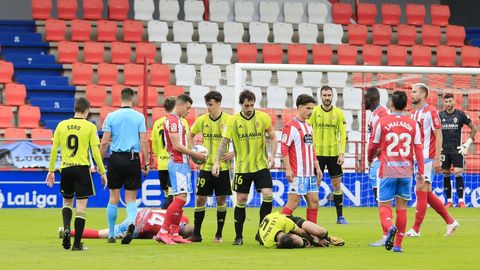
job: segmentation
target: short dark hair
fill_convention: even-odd
[[[425,97],[428,97],[429,89],[427,85],[423,83],[417,83],[412,86],[414,87],[419,87],[421,91],[425,93]]]
[[[307,94],[302,94],[298,96],[296,100],[296,104],[297,108],[302,105],[307,105],[305,104],[311,103],[316,104],[316,100],[311,96]]]
[[[175,97],[173,96],[169,96],[171,97],[167,97],[164,101],[163,105],[166,112],[172,112],[173,109],[175,105]]]
[[[90,103],[86,98],[82,97],[77,99],[76,100],[74,106],[74,111],[79,113],[83,113],[88,109],[90,108]]]
[[[135,94],[134,90],[130,88],[127,87],[127,88],[122,89],[121,94],[121,100],[124,101],[132,101]]]
[[[375,101],[379,101],[380,99],[380,95],[379,90],[375,87],[371,87],[367,89],[366,92],[367,95],[370,96],[371,100]]]
[[[255,102],[256,100],[255,94],[251,91],[247,89],[241,92],[239,96],[239,103],[242,104],[246,101],[244,100],[250,100]]]
[[[187,103],[193,104],[193,100],[192,99],[189,95],[185,94],[182,94],[177,97],[176,104],[178,104],[178,102]]]
[[[210,91],[204,95],[205,102],[208,102],[210,100],[214,100],[216,102],[221,102],[222,100],[222,96],[220,92],[213,90],[211,91]]]
[[[398,110],[404,110],[407,104],[407,99],[408,101],[407,94],[403,91],[395,91],[392,95],[392,103],[395,109]]]
[[[333,89],[329,86],[323,86],[322,88],[321,86],[320,93],[322,93],[324,91],[332,91],[333,93]]]
[[[443,98],[446,99],[450,98],[454,98],[454,95],[452,93],[448,93],[444,95]]]
[[[281,236],[277,244],[278,248],[281,248],[290,249],[294,248],[294,241],[291,235],[289,234],[283,234],[285,235]]]

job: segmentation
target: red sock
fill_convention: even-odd
[[[382,220],[380,209],[379,207],[379,217],[381,222],[382,232],[383,230],[383,234],[385,237],[388,233],[388,229],[390,228],[387,228],[383,225]]]
[[[447,224],[450,224],[454,222],[453,218],[449,215],[447,210],[446,208],[439,198],[432,192],[428,192],[427,195],[428,204],[444,219]]]
[[[385,228],[390,228],[392,225],[392,216],[393,216],[392,212],[392,208],[389,206],[381,206],[379,209],[380,217],[382,225]]]
[[[171,203],[167,209],[164,222],[162,226],[161,231],[166,232],[164,231],[169,232],[171,224],[179,225],[178,224],[181,218],[182,208],[185,203],[185,201],[181,199],[177,198],[174,198],[173,202]],[[178,223],[174,223],[174,222],[178,220]]]
[[[396,213],[396,226],[398,230],[395,240],[394,246],[401,246],[403,241],[404,235],[406,229],[407,221],[407,214],[406,209],[402,209],[404,210],[397,210]]]
[[[416,205],[415,222],[413,228],[417,233],[420,232],[420,228],[423,222],[427,209],[427,192],[417,190],[416,192],[417,200]]]
[[[82,236],[82,238],[99,238],[99,231],[94,229],[84,229]],[[75,230],[71,230],[71,236],[75,236]]]
[[[317,217],[318,209],[316,208],[307,208],[306,210],[306,214],[307,220],[316,224],[317,224]]]
[[[293,212],[294,211],[286,206],[284,206],[282,210],[282,214],[288,215],[292,215]]]

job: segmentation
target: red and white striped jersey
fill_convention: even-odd
[[[384,106],[380,105],[371,113],[367,126],[367,131],[368,139],[367,143],[371,141],[373,138],[373,134],[374,128],[379,119],[389,114],[387,109]]]
[[[314,164],[316,157],[313,142],[313,129],[308,123],[302,122],[295,117],[284,126],[282,135],[281,150],[282,156],[289,156],[290,164],[293,172],[293,176],[298,177],[309,177],[314,176]]]
[[[425,159],[434,159],[436,152],[435,141],[436,137],[433,131],[441,128],[441,123],[439,115],[435,107],[434,107],[426,103],[423,107],[413,111],[412,114],[412,119],[416,120],[419,123],[422,133],[423,152]]]
[[[164,129],[167,146],[167,150],[170,154],[170,158],[176,163],[188,163],[189,159],[189,156],[181,153],[173,148],[173,145],[171,141],[170,134],[178,134],[180,139],[181,144],[187,147],[186,128],[183,124],[181,118],[177,115],[173,113],[169,113],[165,121]]]
[[[166,216],[166,210],[160,209],[145,208],[139,210],[136,217],[135,226],[138,233],[138,237],[142,239],[150,239],[159,232],[162,226]],[[189,220],[183,213],[180,222],[180,227],[183,227],[189,224]]]
[[[379,177],[386,178],[398,178],[411,177],[413,173],[414,155],[415,145],[422,145],[420,127],[416,121],[407,116],[398,114],[392,114],[381,118],[375,128],[372,142],[376,144],[380,144],[381,151],[379,156],[380,162]]]

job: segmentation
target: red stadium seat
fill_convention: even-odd
[[[109,19],[112,20],[127,20],[128,18],[129,5],[129,1],[127,0],[108,0],[108,9]]]
[[[75,19],[77,18],[77,14],[78,4],[77,0],[60,0],[62,1],[57,1],[57,11],[58,17],[59,19],[70,20]]]
[[[397,74],[385,73],[379,73],[378,75],[377,73],[377,78],[378,86],[383,88],[390,89],[396,89],[396,86],[398,79],[399,76]]]
[[[423,45],[430,46],[436,46],[440,44],[441,34],[441,30],[439,26],[427,25],[422,25],[422,41]]]
[[[415,26],[409,25],[401,24],[397,26],[398,45],[406,46],[410,46],[415,45],[416,41],[416,38],[417,34]]]
[[[378,66],[380,66],[382,61],[382,47],[374,45],[366,44],[365,44],[362,51],[363,57],[363,61],[365,65]]]
[[[7,106],[0,105],[0,128],[6,128],[15,126],[13,124],[14,115],[11,107]]]
[[[5,144],[9,144],[14,143],[25,140],[27,140],[27,136],[24,128],[6,128],[5,130],[5,134],[4,138],[7,139],[11,139],[9,140],[5,140]]]
[[[30,134],[31,134],[32,143],[39,145],[51,145],[52,143],[53,136],[53,132],[51,129],[43,128],[36,128],[32,129]]]
[[[90,84],[86,86],[86,90],[85,95],[88,100],[89,100],[92,107],[101,107],[106,105],[106,95],[107,97],[106,87],[102,85],[101,85]]]
[[[186,117],[186,119],[190,127],[193,125],[198,116],[198,112],[197,112],[196,108],[191,108],[190,112],[189,113]]]
[[[352,8],[351,4],[347,3],[333,3],[332,7],[332,11],[333,23],[338,24],[346,25],[350,24],[350,22],[352,15]]]
[[[352,73],[351,80],[352,78],[353,86],[356,87],[364,87],[370,85],[371,85],[373,75],[371,74],[373,73]]]
[[[265,44],[263,47],[262,51],[264,60],[264,63],[266,63],[281,64],[283,59],[283,50],[281,46],[282,45],[274,44]]]
[[[401,11],[400,6],[399,4],[388,3],[384,3],[381,8],[382,18],[382,24],[392,25],[396,25],[400,24]]]
[[[388,25],[375,24],[372,28],[373,40],[373,44],[378,45],[383,45],[385,46],[391,44],[392,28]]]
[[[72,19],[70,28],[71,32],[71,40],[74,41],[89,41],[90,39],[90,35],[92,31],[92,28],[90,22],[85,20],[73,20]]]
[[[164,87],[163,94],[164,98],[171,96],[177,97],[182,94],[184,94],[184,88],[180,86],[172,85],[167,85]]]
[[[394,45],[389,45],[387,49],[388,65],[391,66],[404,66],[406,65],[407,53],[406,47],[402,46]]]
[[[66,24],[64,20],[48,19],[47,19],[45,23],[45,40],[48,41],[61,41],[65,40],[66,28]]]
[[[79,53],[78,43],[74,42],[62,41],[58,43],[58,49],[57,53],[58,57],[57,61],[60,63],[71,63],[76,62],[78,61],[77,57]]]
[[[476,47],[467,46],[463,46],[461,49],[461,56],[462,66],[465,67],[479,67],[480,65],[480,48]]]
[[[241,63],[256,63],[257,61],[257,54],[258,54],[256,45],[254,44],[246,44],[242,43],[237,45],[237,52],[238,62]]]
[[[275,130],[276,129],[277,119],[278,114],[276,109],[273,109],[261,108],[257,110],[267,113],[270,117],[272,121],[272,126]]]
[[[32,11],[32,19],[37,20],[44,20],[50,18],[50,16],[52,8],[52,3],[51,1],[39,0],[33,0],[31,1]]]
[[[464,42],[466,35],[465,28],[462,26],[451,25],[447,25],[446,28],[447,45],[450,46],[455,46],[459,47],[464,46]]]
[[[135,44],[136,50],[136,63],[141,63],[143,64],[145,60],[145,56],[148,59],[149,63],[153,63],[155,61],[156,53],[156,49],[155,44],[146,42],[139,42]]]
[[[111,106],[115,106],[117,107],[121,105],[121,91],[127,86],[115,84],[111,88]]]
[[[418,45],[413,45],[412,48],[412,66],[431,66],[431,55],[432,55],[431,51],[431,47]]]
[[[297,113],[297,110],[295,109],[290,109],[286,108],[288,109],[282,109],[281,112],[281,123],[282,127],[286,125],[289,121],[293,119],[293,117],[295,117]]]
[[[169,65],[159,64],[156,63],[149,66],[150,70],[150,84],[154,86],[164,86],[169,84],[170,80],[170,67]]]
[[[130,63],[131,53],[131,47],[130,43],[120,42],[112,42],[111,47],[111,59],[112,63],[119,64],[123,64]]]
[[[112,85],[117,83],[118,75],[118,69],[116,64],[103,63],[99,63],[98,66],[97,72],[98,76],[98,84],[105,85]]]
[[[154,122],[164,116],[166,116],[166,112],[164,107],[156,107],[152,108],[152,121]]]
[[[154,107],[158,106],[157,102],[158,96],[158,92],[156,87],[147,87],[148,91],[148,99],[147,106],[150,107]],[[143,106],[143,99],[144,95],[143,86],[139,86],[141,87],[138,87],[137,96],[138,103],[137,101],[138,106]]]
[[[18,127],[25,128],[35,128],[39,127],[39,123],[41,115],[40,108],[36,106],[26,105],[21,105],[23,106],[19,106],[18,113]]]
[[[287,50],[288,54],[288,63],[291,64],[306,64],[307,62],[308,50],[306,46],[307,45],[299,44],[288,44]]]
[[[402,74],[401,80],[402,88],[406,89],[410,89],[412,85],[418,83],[422,83],[423,81],[423,76],[420,74]]]
[[[129,63],[124,65],[124,84],[129,85],[142,85],[144,80],[143,81],[144,75],[144,66],[139,64],[133,64]]]
[[[429,104],[434,105],[432,106],[437,107],[439,103],[439,100],[438,91],[435,89],[430,88],[429,94],[428,94],[426,102]]]
[[[465,158],[465,165],[466,173],[472,174],[475,173],[479,173],[480,171],[480,160],[478,157],[478,155],[468,156],[468,154]]]
[[[444,74],[427,74],[426,77],[426,84],[432,89],[445,89],[447,86],[448,76]]]
[[[144,29],[143,24],[141,21],[131,20],[127,20],[123,22],[123,41],[128,42],[138,42],[142,41],[142,37]]]
[[[469,116],[469,117],[472,121],[474,125],[478,128],[478,127],[480,124],[480,116],[478,112],[479,111],[468,111],[468,110],[464,112]]]
[[[371,3],[359,3],[357,7],[358,13],[358,23],[360,24],[371,25],[375,24],[375,18],[377,14],[377,12],[376,5]]]
[[[450,67],[451,67],[455,66],[456,54],[456,48],[447,46],[446,46],[441,45],[437,47],[437,66]]]
[[[103,124],[106,117],[109,113],[114,111],[117,110],[117,107],[104,106],[100,108],[100,115],[101,123]]]
[[[14,73],[13,64],[10,62],[8,62],[0,60],[0,83],[8,83],[12,81],[12,77]]]
[[[452,76],[451,74],[451,78],[452,84],[450,85],[454,88],[471,89],[472,87],[472,77],[471,75],[467,75],[453,74]]]
[[[476,111],[476,112],[480,111],[480,92],[477,91],[479,90],[475,90],[468,92],[468,98],[467,100],[468,102],[467,106],[468,110],[472,111]]]
[[[368,31],[368,29],[366,25],[356,24],[349,24],[348,27],[348,34],[349,44],[358,45],[362,45],[367,43]]]
[[[312,47],[313,60],[313,64],[332,64],[332,56],[333,54],[332,49],[330,45],[320,44],[314,44]]]
[[[91,65],[92,64],[76,62],[72,64],[72,83],[76,85],[85,85],[91,83],[91,79],[93,75],[93,70]]]
[[[447,26],[448,24],[449,19],[450,15],[450,10],[448,5],[432,4],[430,9],[431,17],[431,23],[432,25],[443,26]]]
[[[100,41],[107,42],[111,42],[116,41],[117,29],[117,23],[114,21],[103,20],[99,20],[97,23],[97,40]]]
[[[343,65],[356,65],[356,61],[357,55],[358,54],[357,47],[354,45],[338,45],[337,53],[338,57],[338,64]]]
[[[13,83],[9,83],[5,85],[4,94],[4,102],[2,102],[6,105],[13,106],[17,106],[24,105],[27,93],[26,90],[25,85],[21,84]]]
[[[416,4],[408,3],[406,6],[406,14],[407,24],[412,25],[420,26],[424,24],[425,22],[425,17],[426,13],[425,6],[424,4]]]
[[[103,43],[97,42],[85,42],[84,45],[83,49],[84,53],[84,62],[87,63],[93,63],[97,64],[103,62],[104,54],[105,54],[104,47]]]
[[[83,15],[84,19],[95,20],[100,20],[102,19],[103,7],[103,0],[83,0]]]

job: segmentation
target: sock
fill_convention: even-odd
[[[420,228],[423,222],[427,209],[427,192],[423,191],[415,190],[417,199],[416,205],[415,220],[415,222],[413,228],[416,232],[420,232]]]
[[[371,190],[373,190],[373,194],[374,194],[375,201],[377,201],[377,188],[375,187]]]
[[[246,204],[237,202],[237,205],[235,206],[234,213],[234,223],[235,227],[236,239],[241,238],[243,238],[243,226],[246,216],[246,210],[245,208]]]
[[[194,214],[194,228],[193,235],[196,236],[201,236],[201,228],[205,215],[205,206],[200,206],[202,207],[195,207]]]
[[[399,246],[399,248],[402,244],[403,239],[406,228],[407,222],[407,212],[404,208],[403,210],[396,210],[396,226],[398,230],[395,240],[394,246]]]
[[[99,238],[99,231],[94,229],[86,229],[86,227],[83,231],[82,238]],[[71,230],[71,236],[75,236],[75,230]]]
[[[72,216],[72,208],[68,206],[64,206],[62,209],[62,211],[63,225],[64,229],[70,229],[71,222]]]
[[[341,191],[338,192],[340,193],[333,193],[335,208],[336,206],[337,218],[343,216],[343,192]]]
[[[444,190],[447,200],[451,202],[452,192],[451,188],[450,174],[444,174]]]
[[[75,225],[74,223],[76,233],[74,239],[74,246],[79,246],[82,238],[85,225],[86,218],[85,216],[85,212],[77,212],[76,214],[75,221]]]
[[[393,216],[392,212],[392,208],[388,206],[381,206],[380,208],[379,206],[379,211],[381,223],[384,228],[388,228],[389,229],[392,225],[392,216]]]
[[[457,176],[456,174],[455,177],[456,191],[460,202],[460,200],[461,198],[463,202],[464,190],[464,183],[462,175]]]
[[[215,236],[222,237],[222,234],[227,212],[227,207],[226,203],[223,205],[217,205],[217,230]]]
[[[271,213],[272,209],[272,205],[273,197],[272,195],[265,195],[267,196],[263,196],[262,202],[259,213],[260,217],[259,224],[260,224],[265,216]]]
[[[378,209],[379,211],[379,218],[381,222],[381,224],[383,235],[384,236],[386,237],[388,233],[389,228],[385,227],[382,221],[382,217],[381,215],[380,208]]]
[[[293,210],[289,208],[286,206],[284,206],[281,213],[287,215],[291,215],[293,214]]]
[[[181,220],[181,215],[183,212],[182,208],[185,203],[185,201],[181,199],[177,198],[174,198],[174,199],[170,205],[167,209],[164,222],[160,231],[160,233],[168,233],[170,230],[170,226],[173,225],[178,225],[180,220]]]
[[[316,208],[307,208],[306,210],[306,214],[307,220],[316,224],[317,224],[317,217],[318,209]]]
[[[173,201],[173,195],[168,195],[161,207],[163,209],[167,209]]]
[[[437,198],[433,192],[428,192],[427,195],[428,204],[444,219],[447,224],[449,224],[453,223],[453,220],[448,213],[447,209],[446,208],[438,197]]]
[[[133,224],[135,224],[135,221],[138,210],[136,202],[128,202],[126,206],[127,219],[129,223],[128,225]]]
[[[115,235],[115,225],[117,217],[117,213],[118,205],[114,204],[108,203],[107,208],[107,218],[108,222],[109,236],[107,237],[114,237]]]

